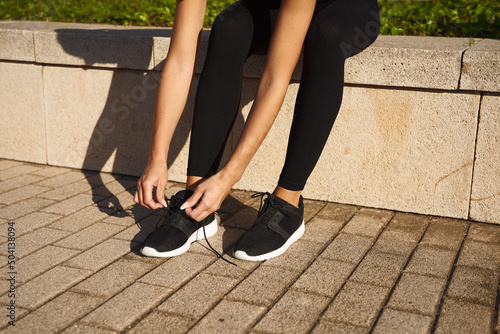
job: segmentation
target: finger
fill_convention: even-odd
[[[190,218],[195,220],[199,222],[206,218],[211,212],[205,210],[201,212],[195,212],[196,209],[197,211],[199,207],[197,207],[197,208],[193,210],[194,209],[188,208],[186,209],[186,213]]]
[[[153,200],[153,186],[154,185],[145,183],[144,185],[143,196],[143,200],[146,206],[151,209],[156,209],[158,204]]]
[[[164,194],[166,185],[160,183],[156,190],[156,196],[157,200],[163,207],[167,207],[167,204],[165,200],[165,196]]]
[[[138,204],[142,205],[140,206],[145,206],[143,201],[143,197],[142,195],[143,191],[141,182],[138,182],[137,187],[136,195],[137,195]]]
[[[200,199],[203,195],[203,191],[199,191],[197,188],[194,193],[181,205],[180,209],[182,210],[193,207],[194,206],[200,201]]]

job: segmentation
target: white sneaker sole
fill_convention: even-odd
[[[262,261],[270,259],[278,256],[283,254],[291,245],[302,237],[305,231],[305,225],[304,220],[299,227],[290,237],[283,246],[271,252],[264,254],[256,256],[249,256],[246,252],[239,250],[234,252],[233,255],[235,258],[248,261]]]
[[[205,239],[205,235],[202,227],[201,227],[193,233],[188,239],[185,244],[178,248],[170,251],[164,252],[159,252],[153,248],[149,247],[145,247],[141,248],[140,252],[144,255],[150,257],[172,257],[177,256],[184,253],[189,249],[191,244],[195,241]],[[218,225],[217,221],[215,218],[211,223],[205,226],[205,230],[207,238],[213,236],[217,233]]]

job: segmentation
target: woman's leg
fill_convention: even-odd
[[[380,27],[377,0],[334,0],[331,4],[314,15],[305,41],[304,50],[303,70],[300,83],[300,87],[296,103],[285,163],[278,184],[277,191],[294,191],[297,195],[303,189],[309,176],[316,164],[327,140],[341,105],[343,91],[345,59],[363,50],[375,40],[379,32]]]
[[[201,177],[209,177],[217,172],[227,138],[237,115],[240,102],[243,70],[245,59],[256,49],[267,48],[271,32],[271,20],[270,13],[273,1],[265,0],[242,0],[229,7],[219,14],[215,21],[211,32],[206,59],[197,90],[189,154],[188,175],[192,177],[187,181],[194,183]]]

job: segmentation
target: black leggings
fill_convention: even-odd
[[[319,157],[328,138],[340,107],[343,93],[345,59],[362,51],[378,37],[380,25],[377,0],[323,0],[317,4],[304,44],[303,53],[303,67],[285,161],[278,184],[285,189],[294,190],[302,190]],[[280,0],[241,0],[221,12],[214,22],[209,41],[207,56],[197,89],[189,155],[188,175],[193,176],[209,177],[217,172],[226,141],[238,113],[241,95],[243,68],[246,58],[253,54],[267,51],[280,6]]]

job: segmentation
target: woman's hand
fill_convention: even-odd
[[[167,163],[163,161],[154,161],[150,160],[137,184],[137,190],[134,196],[134,202],[150,209],[158,209],[167,206],[164,196],[164,192],[168,179]],[[153,198],[153,194],[154,190],[156,197],[156,203]]]
[[[200,183],[196,188],[193,194],[181,207],[181,209],[185,209],[187,215],[191,218],[197,221],[201,221],[207,217],[210,214],[217,211],[235,183],[228,175],[221,171]]]

